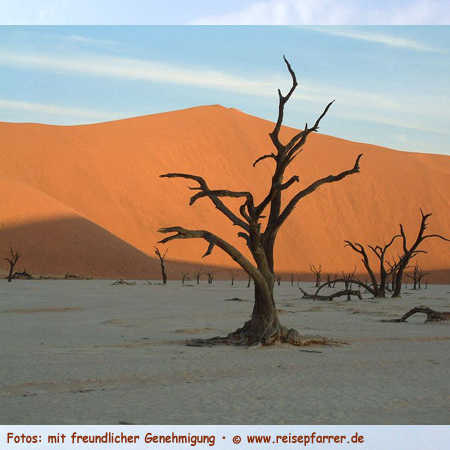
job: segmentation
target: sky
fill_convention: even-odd
[[[203,105],[219,104],[273,121],[277,114],[277,89],[287,92],[291,81],[282,58],[285,53],[297,74],[299,87],[286,109],[286,125],[302,128],[306,122],[312,124],[329,101],[336,99],[319,132],[347,139],[408,151],[449,154],[450,116],[450,86],[448,82],[450,70],[450,28],[443,26],[352,27],[284,26],[259,27],[175,26],[58,26],[0,26],[0,120],[8,122],[34,122],[62,125],[85,124],[176,110]]]
[[[336,24],[447,24],[450,20],[450,8],[448,0],[220,0],[0,0],[0,24],[127,24],[142,25],[157,24],[161,25],[176,24],[253,24],[257,25],[290,24],[330,25]]]

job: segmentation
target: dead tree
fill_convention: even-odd
[[[231,285],[234,285],[234,282],[239,272],[240,271],[236,271],[232,270],[230,271]]]
[[[251,283],[251,279],[252,279],[250,275],[248,277],[248,281],[247,288],[249,288]]]
[[[196,284],[198,285],[200,281],[201,276],[205,273],[201,270],[198,270],[192,274],[196,280]]]
[[[9,283],[10,282],[11,282],[13,274],[14,268],[21,255],[19,252],[14,252],[12,248],[10,248],[10,252],[11,256],[9,257],[3,258],[8,261],[10,265],[10,268],[9,273],[7,278]]]
[[[370,278],[371,286],[366,282],[365,289],[375,297],[385,298],[386,294],[386,288],[389,278],[396,270],[396,265],[390,265],[390,269],[387,269],[385,259],[387,250],[392,246],[396,238],[400,237],[400,235],[396,235],[386,244],[383,247],[379,246],[368,246],[376,256],[379,262],[379,267],[380,279],[378,283],[375,273],[371,266],[369,258],[365,248],[362,244],[356,242],[354,243],[348,240],[343,241],[346,243],[345,247],[349,247],[356,252],[360,254],[362,258],[361,260]]]
[[[291,285],[293,288],[294,284],[294,275],[295,274],[291,273]]]
[[[254,263],[233,245],[207,230],[190,230],[180,226],[161,228],[159,232],[172,235],[160,240],[165,243],[175,239],[203,239],[209,246],[203,257],[212,253],[214,247],[218,247],[230,256],[246,272],[250,275],[255,284],[255,300],[251,318],[243,326],[227,336],[222,341],[247,344],[261,343],[267,345],[282,341],[300,344],[300,337],[296,330],[287,328],[281,325],[277,313],[274,298],[275,273],[274,248],[278,232],[301,200],[325,184],[337,182],[348,176],[359,172],[361,155],[357,157],[352,167],[335,175],[329,175],[319,179],[295,193],[290,199],[281,201],[286,192],[301,180],[295,175],[285,181],[285,171],[301,152],[309,135],[318,130],[320,122],[327,113],[333,102],[329,103],[312,127],[305,126],[304,130],[297,133],[284,144],[280,139],[280,133],[283,121],[285,106],[297,87],[296,76],[289,62],[284,58],[288,70],[292,79],[292,86],[285,96],[278,90],[279,101],[277,121],[270,135],[274,147],[273,152],[261,156],[254,162],[254,166],[263,161],[271,161],[274,165],[272,178],[266,194],[258,204],[252,193],[247,191],[233,191],[225,189],[211,189],[203,177],[182,173],[170,173],[160,176],[164,178],[179,178],[191,180],[198,184],[191,189],[199,191],[190,198],[190,205],[203,198],[208,198],[223,215],[241,230],[238,234],[246,243],[253,257]],[[244,199],[238,214],[228,207],[221,199],[237,198]]]
[[[215,271],[209,271],[208,273],[207,271],[208,283],[208,284],[212,284],[213,283]]]
[[[276,281],[278,286],[282,285],[281,284],[282,278],[280,275],[276,275]]]
[[[421,281],[424,276],[430,274],[422,271],[419,267],[418,263],[416,262],[414,269],[412,274],[405,273],[405,275],[413,280],[413,290],[421,289]]]
[[[181,275],[182,284],[185,284],[185,281],[190,281],[189,273],[187,272],[182,272]]]
[[[431,238],[438,238],[448,242],[450,242],[450,240],[438,234],[432,234],[426,235],[425,231],[427,227],[427,220],[433,214],[429,213],[425,215],[420,208],[421,217],[421,221],[418,234],[413,244],[408,248],[406,235],[402,224],[400,224],[400,233],[402,240],[402,244],[403,254],[399,256],[399,260],[394,274],[393,291],[393,298],[401,297],[402,282],[405,269],[408,267],[410,260],[420,253],[427,253],[425,250],[419,250],[420,244],[425,240]]]
[[[167,284],[167,275],[165,267],[165,259],[168,252],[168,249],[166,249],[165,253],[162,255],[157,247],[153,247],[155,248],[155,253],[159,258],[161,267],[163,284]]]
[[[315,275],[315,287],[319,287],[320,286],[321,278],[322,267],[320,263],[318,270],[315,266],[315,265],[310,264],[310,268],[311,272]]]

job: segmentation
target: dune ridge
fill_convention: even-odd
[[[21,123],[0,123],[0,187],[4,195],[0,207],[0,251],[5,255],[11,245],[23,254],[18,266],[36,274],[62,274],[75,270],[81,275],[98,277],[159,278],[159,264],[154,257],[153,247],[160,238],[157,228],[177,225],[195,229],[208,229],[231,241],[245,251],[242,240],[236,237],[237,232],[206,198],[189,207],[188,202],[191,194],[186,181],[161,179],[158,175],[169,172],[184,172],[204,176],[211,188],[253,191],[257,200],[265,194],[271,176],[272,160],[263,161],[253,168],[252,163],[260,156],[273,150],[268,134],[273,123],[234,110],[215,105],[91,125],[61,126]],[[417,233],[420,220],[419,208],[432,213],[428,231],[449,236],[450,156],[410,153],[345,140],[321,134],[310,136],[303,152],[292,165],[288,176],[298,174],[301,182],[287,190],[287,198],[316,179],[352,167],[357,154],[364,153],[361,163],[361,173],[323,187],[302,201],[279,234],[276,250],[276,266],[279,273],[308,273],[310,264],[322,264],[324,272],[352,271],[355,265],[362,266],[357,255],[344,247],[343,240],[348,239],[367,244],[382,244],[398,232],[398,224],[402,222],[409,237]],[[181,270],[193,270],[201,265],[219,267],[223,278],[234,264],[218,249],[204,261],[200,259],[206,249],[206,243],[191,240],[170,243],[167,264],[170,278],[178,278]],[[438,240],[428,240],[422,248],[430,252],[416,258],[423,269],[432,272],[430,282],[450,283],[450,245]],[[284,127],[282,135],[287,140],[296,130]],[[331,111],[320,129],[326,130],[326,120],[332,120]],[[239,202],[231,201],[230,205],[239,206]]]

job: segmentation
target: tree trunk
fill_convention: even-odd
[[[164,262],[162,259],[161,262],[160,260],[162,274],[163,282],[164,285],[167,284],[167,274],[165,269]]]
[[[404,271],[405,267],[401,266],[399,266],[396,274],[393,280],[393,291],[392,298],[401,298],[401,292],[403,276]]]

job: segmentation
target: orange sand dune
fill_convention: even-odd
[[[180,225],[185,227],[209,229],[243,248],[243,241],[236,237],[237,230],[204,198],[190,208],[188,201],[191,194],[186,181],[161,179],[160,174],[170,172],[187,172],[203,176],[212,188],[251,190],[259,200],[266,192],[273,162],[267,159],[253,168],[252,163],[258,156],[273,151],[268,133],[274,127],[270,122],[219,106],[209,106],[106,123],[68,127],[33,124],[0,123],[0,187],[3,193],[0,205],[0,252],[6,256],[9,246],[19,249],[23,255],[18,266],[36,274],[63,274],[70,272],[99,277],[158,278],[160,264],[154,259],[153,246],[161,238],[156,231],[159,227]],[[276,252],[277,272],[309,273],[309,264],[322,264],[325,273],[352,269],[360,259],[342,245],[345,238],[364,243],[381,244],[398,231],[398,224],[402,221],[409,236],[416,234],[420,218],[419,208],[432,213],[429,231],[450,236],[450,158],[446,156],[402,152],[316,134],[310,138],[303,152],[292,165],[290,173],[300,175],[300,184],[287,191],[287,197],[317,178],[351,168],[358,153],[364,153],[360,173],[333,184],[324,186],[301,202],[279,234]],[[234,265],[219,248],[205,260],[200,259],[206,248],[206,243],[194,241],[171,242],[167,265],[172,278],[178,278],[180,270],[195,269],[201,265],[222,267],[222,277]],[[450,283],[450,245],[438,240],[430,240],[422,247],[430,252],[417,258],[424,270],[435,272],[434,281]],[[296,131],[288,128],[282,131],[286,139]]]

